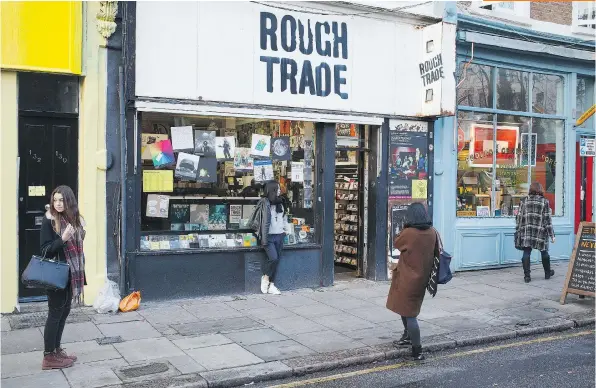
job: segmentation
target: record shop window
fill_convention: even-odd
[[[317,242],[314,221],[314,163],[315,127],[313,122],[196,116],[183,116],[143,113],[141,120],[142,203],[140,250],[233,249],[258,246],[257,240],[248,225],[248,220],[263,192],[264,182],[276,179],[289,205],[288,228],[285,243],[290,246]]]

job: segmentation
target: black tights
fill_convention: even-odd
[[[71,287],[69,282],[66,289],[53,291],[47,290],[48,300],[48,316],[44,331],[44,352],[47,354],[54,351],[61,346],[61,341],[66,321],[71,309],[72,297]]]
[[[413,346],[420,346],[421,344],[420,331],[417,319],[414,317],[407,317],[401,316],[402,321],[405,330],[408,334],[410,339]]]

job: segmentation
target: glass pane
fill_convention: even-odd
[[[530,135],[530,119],[525,117],[509,115],[497,115],[497,159],[495,187],[495,199],[496,207],[493,212],[495,216],[511,217],[517,214],[520,202],[527,194],[529,189],[528,178],[528,166],[530,153],[535,156],[536,140],[536,134]],[[531,151],[529,144],[534,144]]]
[[[486,108],[492,108],[493,104],[493,98],[492,75],[493,67],[474,64],[467,65],[461,62],[458,72],[460,85],[457,89],[457,104],[459,105]]]
[[[60,75],[33,73],[24,72],[18,74],[19,90],[19,110],[42,112],[63,113],[78,113],[79,81],[78,77]]]
[[[533,94],[533,112],[544,114],[563,115],[564,113],[564,77],[556,75],[533,73],[533,86],[532,90]]]
[[[248,220],[263,191],[265,182],[273,179],[279,182],[288,222],[286,245],[317,243],[314,223],[315,153],[315,125],[311,122],[251,119],[228,117],[178,116],[147,113],[142,116],[141,154],[143,173],[141,220],[141,250],[165,250],[252,247],[258,245],[248,225]]]
[[[494,179],[493,159],[494,151],[494,136],[493,115],[459,111],[458,116],[458,151],[457,192],[457,217],[491,217],[493,207],[491,197],[492,184]]]
[[[576,93],[576,115],[578,119],[581,115],[589,109],[594,103],[594,78],[579,77],[577,78]],[[594,115],[578,127],[594,129]]]
[[[529,98],[528,91],[528,73],[509,69],[498,69],[497,78],[497,109],[528,112],[528,102]]]
[[[537,135],[536,159],[535,166],[531,166],[531,182],[537,181],[542,184],[545,192],[545,197],[549,200],[553,215],[558,216],[564,216],[564,151],[565,131],[564,120],[540,119],[533,119],[532,126],[532,132]]]

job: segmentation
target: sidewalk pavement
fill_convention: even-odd
[[[1,384],[3,388],[71,387],[75,388],[116,387],[137,388],[160,387],[225,387],[400,357],[410,350],[391,347],[391,341],[399,337],[403,329],[400,318],[384,308],[389,282],[375,282],[357,279],[338,283],[333,287],[285,292],[280,296],[266,295],[224,296],[142,304],[140,311],[113,315],[96,314],[91,308],[74,309],[64,332],[63,347],[80,357],[74,367],[60,371],[41,371],[45,311],[6,315],[1,318]],[[568,263],[553,265],[557,273],[551,280],[545,281],[542,269],[534,266],[532,283],[524,284],[521,268],[458,273],[448,285],[440,286],[436,298],[426,297],[419,320],[425,349],[430,351],[594,324],[594,299],[569,295],[567,305],[558,304]]]

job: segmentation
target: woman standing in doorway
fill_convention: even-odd
[[[434,229],[424,206],[419,203],[413,203],[407,208],[405,217],[404,228],[394,239],[394,248],[399,250],[400,254],[398,263],[392,274],[392,281],[386,306],[390,310],[400,315],[404,328],[404,332],[400,340],[394,342],[394,346],[412,346],[412,357],[416,360],[423,360],[420,331],[417,319],[421,308],[433,264],[434,257],[438,257],[439,253],[437,241],[437,231]]]
[[[84,222],[79,212],[76,198],[71,188],[67,186],[59,186],[52,192],[50,205],[42,222],[40,236],[41,251],[43,256],[68,263],[70,271],[68,284],[64,290],[48,290],[48,316],[44,331],[44,356],[41,369],[58,369],[70,367],[77,360],[76,356],[67,354],[61,346],[61,342],[66,320],[70,312],[72,301],[80,304],[83,298],[83,288],[86,283],[84,265],[83,241],[85,236]]]
[[[542,263],[545,274],[545,279],[549,279],[554,275],[554,271],[550,267],[550,257],[548,251],[548,238],[554,243],[555,239],[554,230],[552,224],[551,211],[549,201],[544,196],[544,191],[542,186],[539,182],[535,182],[530,185],[529,195],[521,201],[518,213],[516,217],[516,223],[515,244],[516,248],[523,250],[522,262],[524,274],[524,279],[525,283],[531,282],[530,271],[530,256],[533,248],[541,252]]]
[[[281,191],[279,183],[275,181],[270,181],[265,184],[264,191],[264,205],[263,216],[261,226],[262,230],[261,235],[261,245],[264,247],[266,255],[262,262],[262,267],[261,292],[277,295],[282,294],[274,283],[278,265],[281,258],[284,241],[287,222],[287,206],[284,206],[284,201],[281,195]]]

